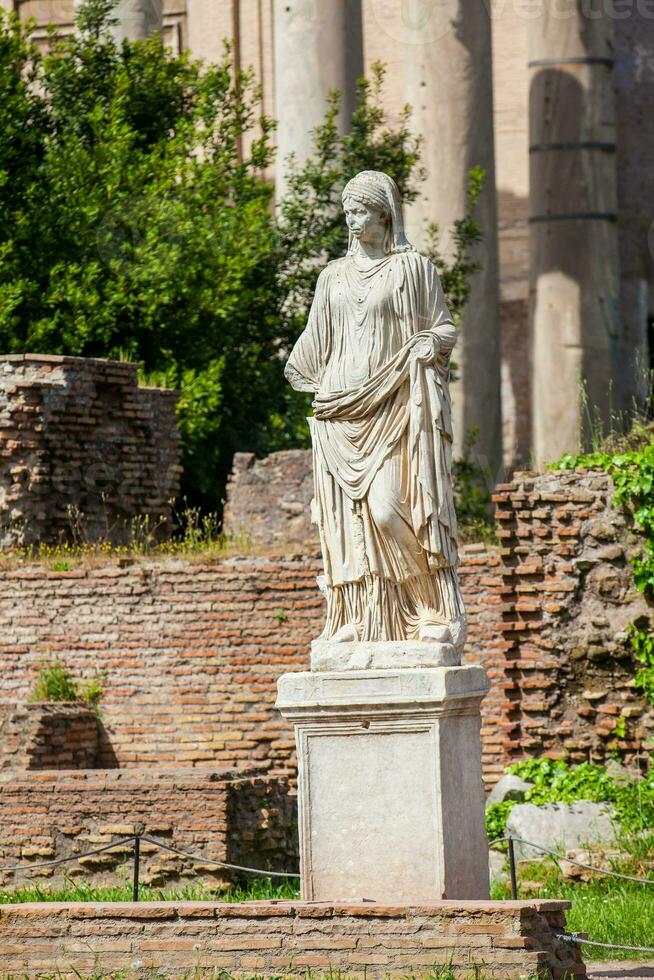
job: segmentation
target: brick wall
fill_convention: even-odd
[[[22,703],[18,704],[0,704],[0,769],[35,770],[60,769],[90,769],[96,767],[98,751],[98,719],[94,710],[83,704],[42,703]]]
[[[0,571],[0,703],[28,698],[36,668],[45,656],[58,656],[80,676],[96,668],[108,672],[101,712],[99,766],[163,765],[253,767],[273,772],[294,771],[293,732],[273,709],[277,677],[287,670],[306,669],[310,642],[322,629],[324,603],[314,581],[321,565],[314,556],[241,557],[208,561],[172,560],[83,567],[57,574],[37,565]],[[483,706],[483,756],[486,781],[493,782],[508,762],[527,753],[569,753],[573,759],[602,758],[614,748],[629,761],[651,744],[654,716],[632,688],[635,666],[622,638],[625,624],[649,613],[641,596],[634,592],[626,553],[636,545],[623,516],[610,507],[611,486],[602,473],[523,476],[497,493],[502,549],[466,546],[459,569],[471,625],[466,657],[488,667],[493,687]],[[611,735],[621,715],[628,738]]]
[[[626,626],[635,621],[651,622],[652,611],[635,587],[628,557],[642,545],[632,533],[630,519],[612,507],[612,481],[599,471],[519,475],[513,483],[499,487],[496,497],[502,564],[503,631],[507,661],[507,696],[514,701],[506,746],[511,755],[546,754],[578,761],[604,761],[615,751],[631,764],[654,750],[654,711],[633,687],[636,667],[625,637]]]
[[[129,970],[146,971],[164,969],[167,977],[188,977],[193,970],[242,975],[293,976],[307,972],[379,979],[391,974],[416,976],[433,972],[436,965],[452,963],[458,975],[469,975],[472,964],[484,965],[484,975],[499,980],[513,980],[537,973],[544,978],[586,977],[578,948],[555,938],[563,928],[567,902],[535,901],[527,902],[477,903],[440,902],[413,908],[376,905],[333,905],[295,902],[257,903],[234,905],[203,903],[80,904],[4,905],[0,910],[0,952],[4,971],[31,978],[55,971],[88,973]]]
[[[295,769],[293,731],[274,710],[277,677],[285,671],[307,669],[310,642],[322,631],[324,602],[315,582],[321,564],[313,557],[282,558],[240,558],[199,562],[177,560],[91,567],[56,574],[38,566],[0,572],[0,654],[3,664],[0,698],[15,701],[29,696],[35,670],[45,657],[56,656],[80,676],[97,669],[107,672],[101,706],[99,766],[167,765],[253,767],[283,772]],[[463,550],[462,581],[471,623],[470,661],[480,660],[488,666],[495,686],[484,706],[484,762],[489,780],[502,769],[503,717],[508,703],[504,694],[504,640],[499,630],[501,580],[497,553],[474,546]]]
[[[149,513],[154,526],[161,524],[161,536],[170,532],[170,502],[179,490],[179,443],[175,416],[176,392],[138,387],[136,365],[95,359],[34,355],[17,355],[0,357],[0,547],[71,539],[75,529],[78,539],[90,541],[105,538],[120,543],[129,540],[129,519]]]
[[[206,562],[173,560],[84,568],[57,574],[35,566],[0,573],[0,657],[3,664],[0,698],[15,701],[29,697],[35,671],[46,656],[57,656],[79,676],[99,668],[107,672],[101,709],[99,765],[105,766],[181,765],[238,766],[284,770],[292,764],[293,732],[273,709],[278,675],[307,665],[309,642],[321,629],[322,599],[314,581],[319,568],[315,560],[236,559]]]
[[[81,855],[141,831],[172,846],[211,860],[225,861],[268,870],[294,871],[298,861],[294,811],[295,799],[284,780],[253,777],[245,779],[230,770],[144,769],[73,772],[0,772],[0,866],[24,865]],[[96,885],[116,885],[132,879],[132,844],[128,843],[54,868],[36,868],[26,873],[0,872],[0,887],[15,888],[44,882],[50,887],[64,886],[66,878],[82,877]],[[214,865],[191,861],[142,841],[142,884],[155,886],[201,880],[213,887],[229,881],[229,872]]]

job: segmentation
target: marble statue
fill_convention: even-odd
[[[289,356],[285,375],[295,389],[315,392],[311,420],[315,485],[314,516],[319,528],[324,565],[323,589],[327,599],[327,618],[322,638],[331,644],[385,641],[420,641],[452,645],[459,658],[466,636],[465,613],[457,577],[457,527],[453,500],[451,407],[448,387],[449,363],[457,335],[436,270],[405,238],[398,187],[387,174],[366,170],[349,181],[341,196],[350,239],[346,256],[329,263],[320,274],[307,325]]]

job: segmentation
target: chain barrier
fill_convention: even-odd
[[[654,878],[645,878],[628,875],[608,869],[597,868],[589,864],[572,859],[542,846],[518,837],[508,836],[495,839],[489,843],[489,848],[498,843],[508,843],[510,869],[515,870],[515,856],[514,843],[521,843],[553,857],[557,862],[564,861],[568,864],[606,876],[628,881],[645,884],[654,885]],[[512,896],[516,898],[517,894]]]
[[[146,836],[142,835],[141,839],[149,843],[154,844],[165,850],[205,864],[213,864],[230,870],[234,870],[257,875],[263,875],[267,877],[294,878],[300,878],[299,873],[286,872],[264,871],[257,869],[228,863],[206,858],[200,855],[194,855],[188,852],[183,851],[173,846]]]
[[[133,853],[133,884],[132,889],[133,901],[139,901],[141,842],[145,842],[193,861],[209,864],[235,871],[267,877],[286,878],[299,878],[300,874],[293,872],[278,872],[248,867],[208,858],[204,856],[192,854],[144,834],[136,834],[82,853],[63,858],[23,865],[0,867],[0,872],[26,873],[36,869],[49,868],[76,862],[81,859],[130,845]]]
[[[573,943],[577,945],[586,945],[601,948],[631,952],[644,953],[650,953],[654,954],[654,947],[647,947],[620,945],[615,944],[598,942],[584,938],[582,934],[568,933],[556,933],[556,938],[563,941]]]
[[[127,844],[133,845],[134,839],[134,835],[114,842],[81,854],[77,854],[69,857],[34,863],[27,865],[12,866],[0,867],[0,872],[12,872],[17,873],[30,871],[34,869],[53,867],[77,861],[82,858],[102,853],[115,848],[119,848]]]
[[[42,868],[49,868],[79,861],[83,858],[131,845],[134,859],[133,884],[133,901],[139,902],[139,890],[141,842],[147,843],[190,860],[245,873],[267,877],[288,878],[300,878],[299,873],[269,871],[225,862],[190,853],[145,834],[136,834],[80,854],[58,859],[26,865],[0,867],[0,872],[23,873]],[[517,866],[514,843],[524,844],[553,857],[557,862],[562,861],[605,876],[640,883],[654,885],[654,879],[632,876],[606,869],[602,869],[566,857],[552,850],[518,837],[508,836],[495,839],[489,843],[490,847],[498,843],[508,843],[512,898],[518,900]],[[558,939],[575,944],[630,952],[654,954],[654,947],[640,947],[597,942],[577,933],[556,933]]]

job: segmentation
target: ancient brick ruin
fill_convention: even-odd
[[[0,704],[0,769],[26,770],[93,769],[98,764],[99,722],[95,709],[82,703],[62,703],[19,702]]]
[[[60,657],[77,675],[106,670],[98,762],[102,766],[138,767],[143,765],[242,766],[273,772],[293,773],[293,734],[274,710],[276,679],[282,672],[306,667],[310,642],[322,629],[323,601],[315,581],[321,567],[313,545],[302,554],[269,556],[254,554],[214,559],[134,560],[130,563],[79,566],[65,572],[53,572],[41,565],[23,565],[0,572],[0,653],[4,665],[1,698],[10,703],[29,697],[36,670],[45,657]],[[635,666],[624,638],[624,626],[650,611],[633,586],[626,554],[636,545],[623,516],[611,506],[611,483],[603,473],[570,473],[520,477],[497,492],[501,547],[464,546],[459,570],[471,624],[467,660],[479,660],[488,668],[493,689],[484,703],[484,770],[490,784],[513,758],[544,752],[602,761],[615,749],[630,763],[653,742],[654,714],[633,686]],[[625,717],[626,736],[612,735],[617,719]]]
[[[0,655],[4,664],[0,697],[3,744],[0,808],[6,831],[0,847],[17,862],[86,850],[94,840],[105,840],[111,826],[134,827],[139,806],[148,825],[172,826],[168,840],[256,867],[281,866],[295,860],[292,788],[295,773],[294,734],[274,709],[277,677],[285,671],[306,669],[310,642],[323,628],[323,599],[315,583],[321,567],[314,530],[304,516],[311,485],[308,455],[296,452],[263,462],[241,457],[230,487],[229,524],[252,529],[255,548],[221,558],[80,560],[67,571],[53,571],[43,563],[12,563],[0,571]],[[483,778],[492,786],[508,763],[523,756],[541,754],[602,762],[615,752],[633,766],[654,746],[654,712],[634,687],[635,665],[624,637],[627,624],[652,615],[641,595],[635,591],[628,557],[638,545],[626,516],[613,508],[611,480],[601,472],[518,474],[514,482],[497,488],[498,546],[468,545],[462,548],[460,574],[471,627],[466,659],[485,664],[492,688],[483,704]],[[79,677],[106,671],[100,720],[86,709],[27,705],[38,666],[51,657],[60,659]],[[223,795],[232,817],[216,824],[212,838],[187,837],[178,801],[198,828],[214,806],[228,769],[244,788],[238,797]],[[177,880],[187,869],[152,856],[145,874],[153,881]],[[281,475],[291,471],[297,496],[281,511]],[[106,865],[89,865],[84,873],[110,877],[123,854]],[[63,832],[61,815],[68,807],[81,815],[70,835]],[[44,801],[27,814],[26,799]],[[258,509],[252,521],[247,516],[251,504]],[[78,772],[56,773],[61,764]]]
[[[654,711],[634,687],[636,668],[625,633],[630,622],[651,622],[652,611],[635,587],[629,556],[642,547],[626,515],[612,507],[612,479],[600,471],[517,475],[513,483],[498,488],[496,498],[502,568],[502,631],[506,642],[507,674],[506,695],[514,702],[510,715],[513,723],[506,746],[510,754],[550,754],[578,762],[589,760],[602,763],[614,752],[633,764],[654,748]]]
[[[103,540],[128,544],[134,532],[133,521],[143,521],[145,515],[161,537],[169,535],[171,528],[171,503],[179,492],[179,442],[175,411],[177,394],[171,390],[138,387],[136,364],[94,359],[26,354],[0,357],[0,548],[75,539],[79,543]]]
[[[556,936],[563,930],[566,902],[540,900],[528,902],[440,902],[405,908],[378,904],[331,904],[292,902],[269,902],[226,905],[193,902],[153,903],[97,903],[81,906],[53,903],[4,906],[2,912],[3,929],[10,942],[0,941],[3,967],[12,973],[38,975],[55,961],[65,963],[74,957],[76,969],[90,973],[97,970],[98,959],[105,970],[121,971],[126,963],[138,962],[146,970],[181,979],[189,977],[189,962],[217,974],[248,976],[296,976],[306,973],[380,979],[392,975],[412,976],[433,971],[436,964],[450,964],[461,969],[486,964],[503,980],[519,980],[529,974],[556,978],[586,977],[578,948]]]
[[[214,888],[230,882],[229,871],[208,862],[220,861],[273,870],[294,870],[298,860],[292,796],[284,779],[265,777],[242,778],[237,771],[214,768],[210,771],[186,768],[144,767],[138,769],[29,772],[0,772],[0,848],[3,866],[35,864],[80,855],[78,860],[68,864],[29,870],[27,880],[62,888],[70,878],[92,879],[95,885],[117,885],[125,875],[125,863],[132,859],[132,843],[117,843],[139,832],[206,860],[196,862],[143,841],[141,848],[141,884],[153,886],[199,880]],[[25,873],[0,871],[0,888],[25,887]],[[87,852],[115,842],[117,846],[94,855],[84,856]]]

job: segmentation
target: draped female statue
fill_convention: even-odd
[[[315,485],[314,515],[319,528],[324,565],[323,589],[327,599],[327,619],[322,638],[333,642],[426,640],[462,647],[465,640],[465,614],[457,577],[457,530],[451,476],[452,430],[448,384],[450,356],[457,336],[435,267],[409,244],[404,234],[400,199],[396,183],[384,173],[365,170],[348,182],[341,197],[350,238],[347,255],[332,262],[320,273],[308,321],[287,362],[286,377],[295,389],[315,392],[311,428]]]

